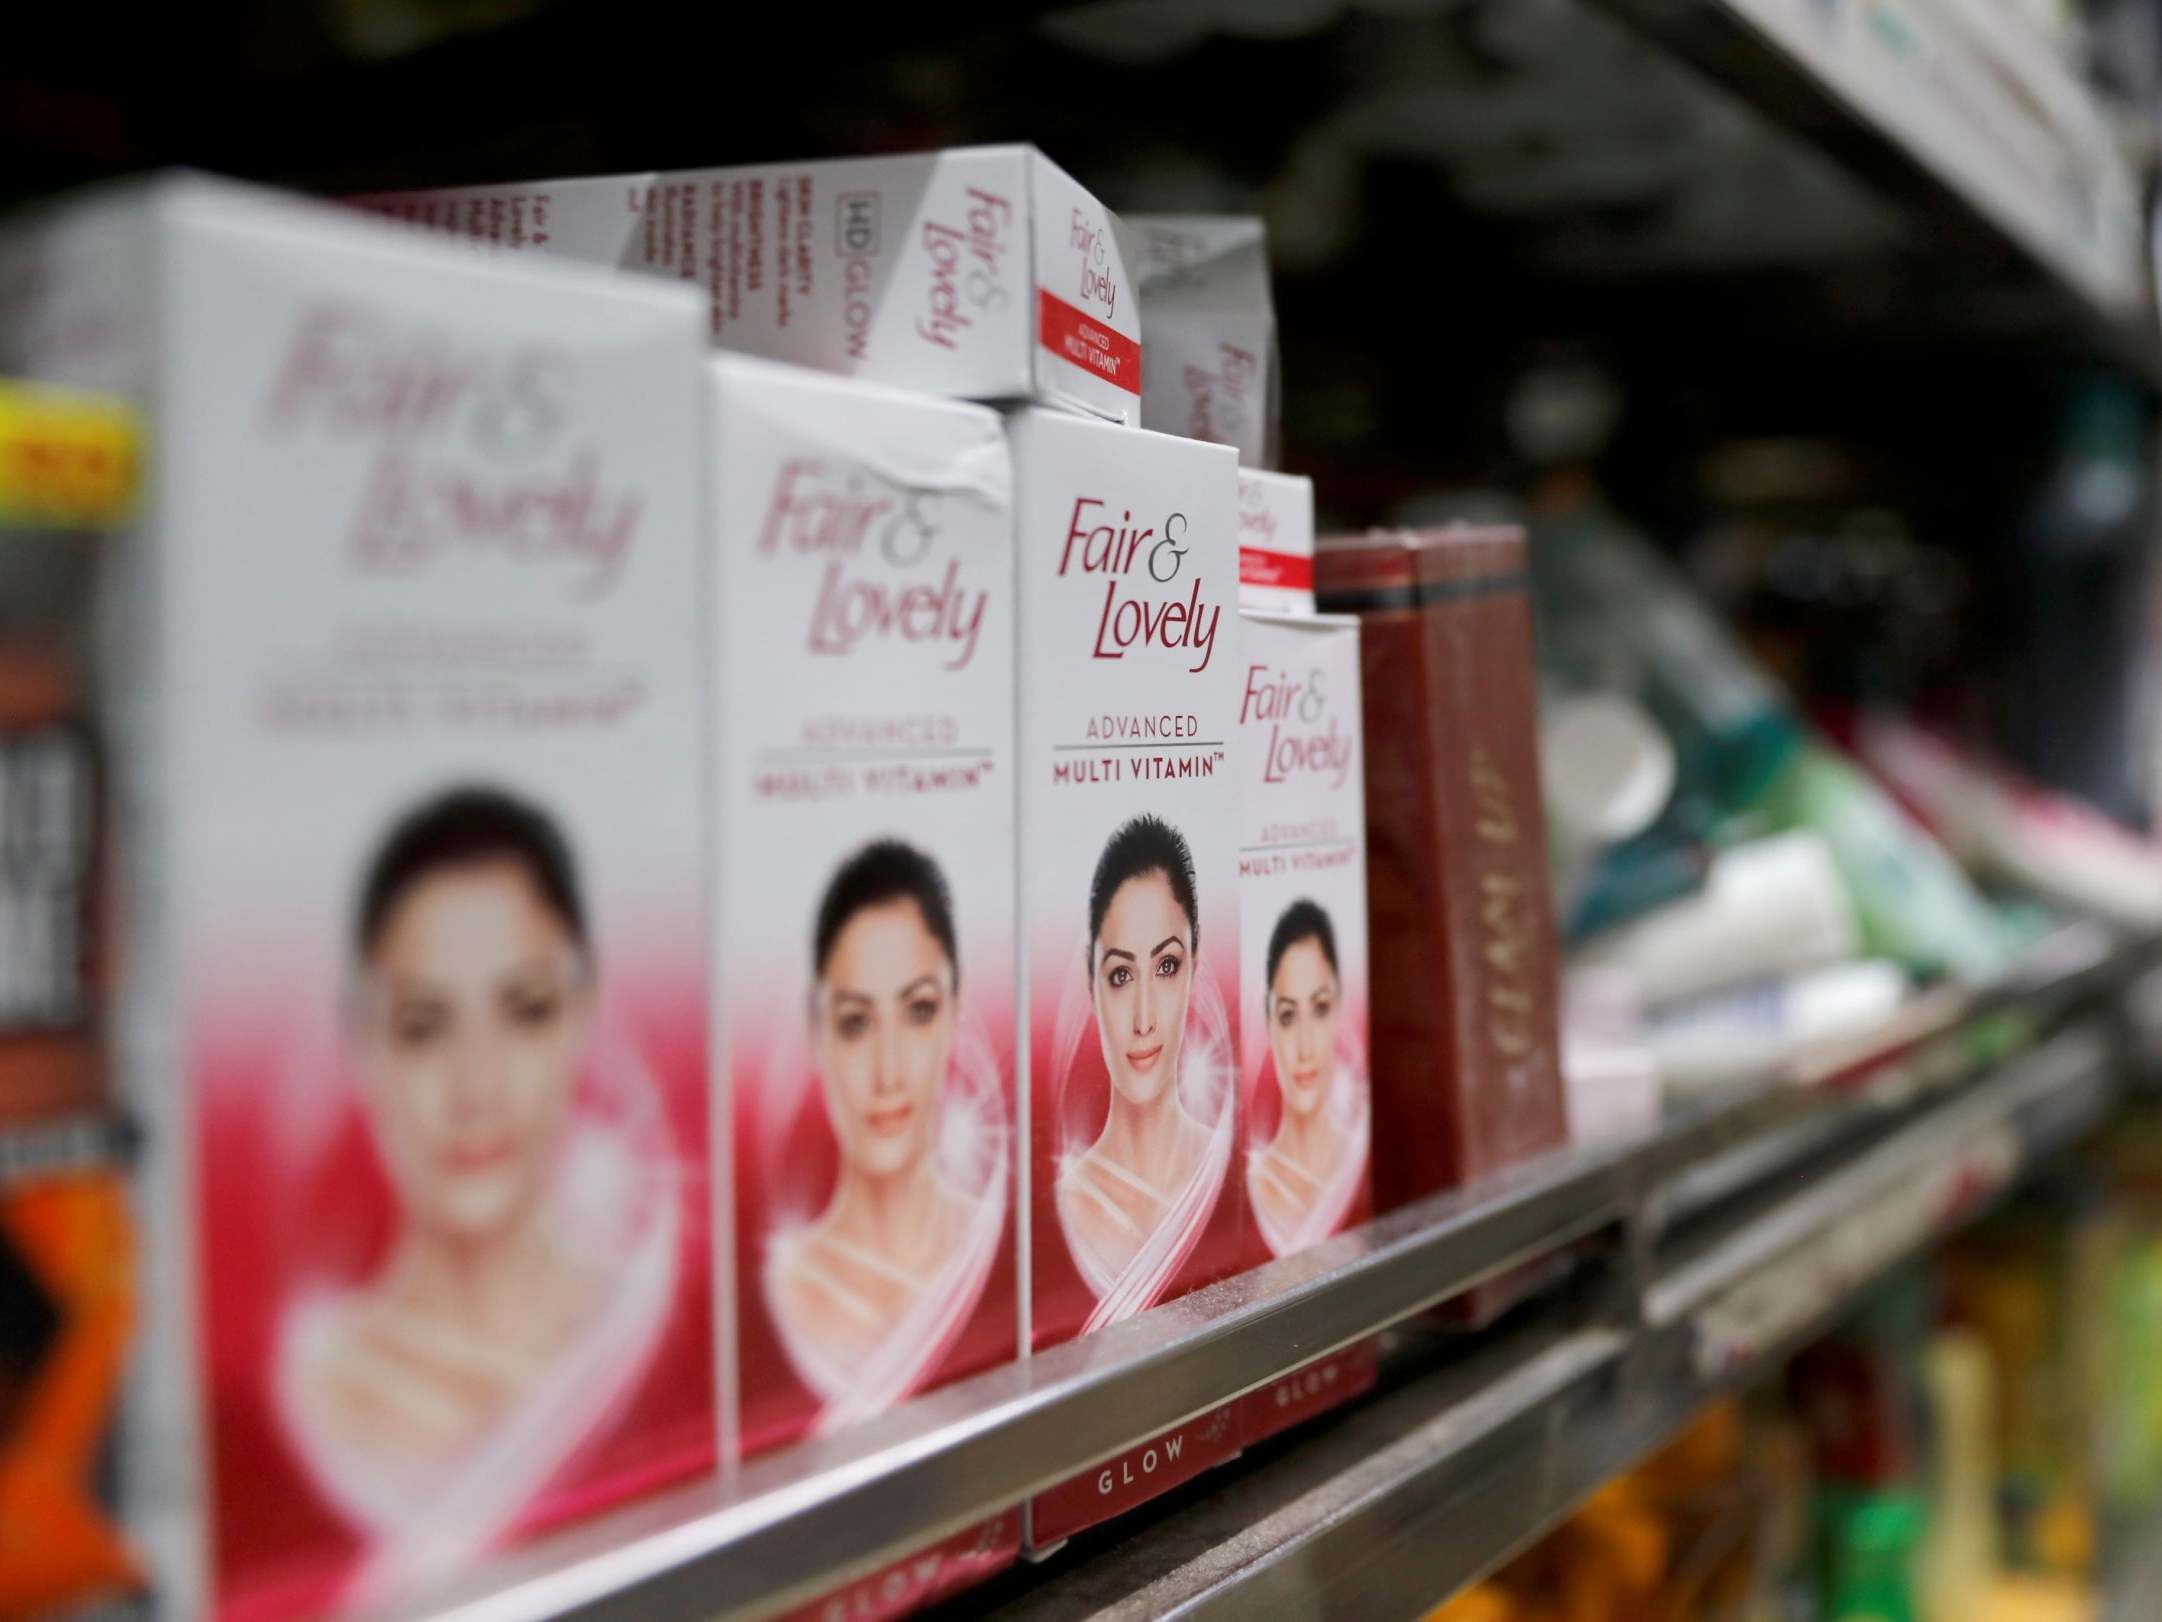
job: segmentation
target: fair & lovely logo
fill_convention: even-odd
[[[955,351],[977,317],[1003,307],[1011,297],[1005,284],[1003,261],[1012,244],[1010,238],[1014,210],[1009,198],[973,184],[964,192],[966,203],[959,226],[926,220],[919,238],[928,259],[930,272],[925,309],[915,323],[918,336],[938,347]]]
[[[517,566],[563,571],[579,601],[604,597],[617,585],[630,554],[644,503],[638,493],[607,487],[601,451],[591,443],[563,443],[570,421],[568,363],[562,355],[536,346],[498,351],[463,345],[440,329],[417,326],[353,302],[323,302],[302,311],[261,407],[266,435],[313,434],[371,444],[376,449],[347,535],[347,554],[363,573],[416,575],[454,555],[492,555]]]
[[[1122,660],[1133,647],[1177,649],[1200,655],[1187,669],[1196,675],[1206,669],[1212,656],[1222,608],[1202,602],[1202,582],[1197,572],[1184,599],[1120,594],[1139,563],[1148,583],[1171,586],[1177,579],[1190,549],[1184,545],[1189,522],[1183,512],[1172,512],[1163,521],[1161,532],[1154,526],[1135,527],[1131,509],[1122,509],[1117,523],[1107,521],[1108,502],[1085,496],[1075,499],[1057,573],[1063,577],[1072,570],[1108,577],[1091,657]]]
[[[1315,666],[1302,673],[1273,669],[1265,664],[1249,665],[1241,706],[1240,727],[1266,727],[1267,734],[1260,751],[1264,783],[1284,783],[1303,775],[1327,775],[1332,787],[1342,787],[1351,766],[1352,740],[1329,706],[1324,669]]]
[[[846,656],[871,639],[929,645],[947,655],[942,668],[959,671],[971,662],[978,647],[989,600],[988,590],[963,586],[960,559],[951,555],[933,581],[909,575],[929,560],[940,535],[941,493],[896,486],[858,465],[806,455],[787,459],[779,472],[755,549],[760,557],[787,555],[825,559],[807,635],[812,654]]]
[[[1101,217],[1092,217],[1078,207],[1071,212],[1068,243],[1079,255],[1081,263],[1079,293],[1084,304],[1100,304],[1105,320],[1114,320],[1119,289],[1110,259],[1110,232]]]

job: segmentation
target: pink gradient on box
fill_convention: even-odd
[[[612,1264],[589,1321],[474,1444],[453,1454],[448,1474],[402,1508],[394,1477],[374,1476],[295,1396],[310,1349],[341,1316],[366,1311],[367,1291],[392,1259],[402,1214],[381,1141],[320,989],[267,983],[203,1000],[190,1027],[188,1066],[197,1098],[197,1175],[202,1188],[201,1275],[222,1616],[253,1620],[360,1603],[653,1486],[712,1468],[716,1453],[710,1380],[713,1352],[702,975],[694,948],[663,954],[655,966],[612,965],[592,1023],[543,1195],[581,1259]]]

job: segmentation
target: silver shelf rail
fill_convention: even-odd
[[[1756,1215],[1705,1253],[1659,1273],[1646,1293],[1647,1320],[1634,1331],[1535,1323],[1484,1348],[1466,1363],[1416,1378],[1211,1492],[991,1612],[1007,1622],[1128,1622],[1157,1617],[1417,1616],[1499,1565],[1552,1526],[1600,1484],[1657,1448],[1713,1398],[1746,1382],[1830,1320],[1891,1265],[1960,1227],[1993,1195],[2103,1120],[2117,1102],[2120,1066],[2099,1029],[2076,1027],[1870,1151],[1864,1159]],[[1755,1337],[1745,1348],[1733,1338],[1739,1324]]]
[[[421,1612],[454,1622],[504,1622],[548,1616],[762,1614],[797,1602],[974,1523],[1131,1446],[1435,1304],[1511,1266],[1624,1221],[1634,1180],[1635,1154],[1620,1148],[1535,1162],[1477,1192],[1434,1198],[1083,1339],[942,1390],[842,1436],[797,1447],[744,1467],[735,1482],[664,1496],[534,1551],[462,1595],[439,1596]]]

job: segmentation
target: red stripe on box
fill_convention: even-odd
[[[1314,582],[1314,562],[1311,555],[1290,554],[1242,546],[1240,553],[1240,584],[1311,590]]]
[[[1039,342],[1044,349],[1137,396],[1141,393],[1141,344],[1095,320],[1047,290],[1039,289]]]

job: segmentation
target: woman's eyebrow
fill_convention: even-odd
[[[1184,945],[1183,937],[1175,933],[1175,934],[1162,940],[1150,949],[1149,955],[1153,957],[1162,952],[1168,947]]]
[[[939,989],[939,976],[934,972],[926,972],[907,983],[895,994],[897,998],[904,999],[911,997],[921,988],[935,990]]]
[[[868,1004],[874,1000],[870,993],[848,987],[835,987],[831,994],[836,1002],[848,1001]]]
[[[1136,960],[1136,954],[1126,949],[1115,947],[1107,946],[1102,949],[1102,957],[1120,957],[1132,961]]]

